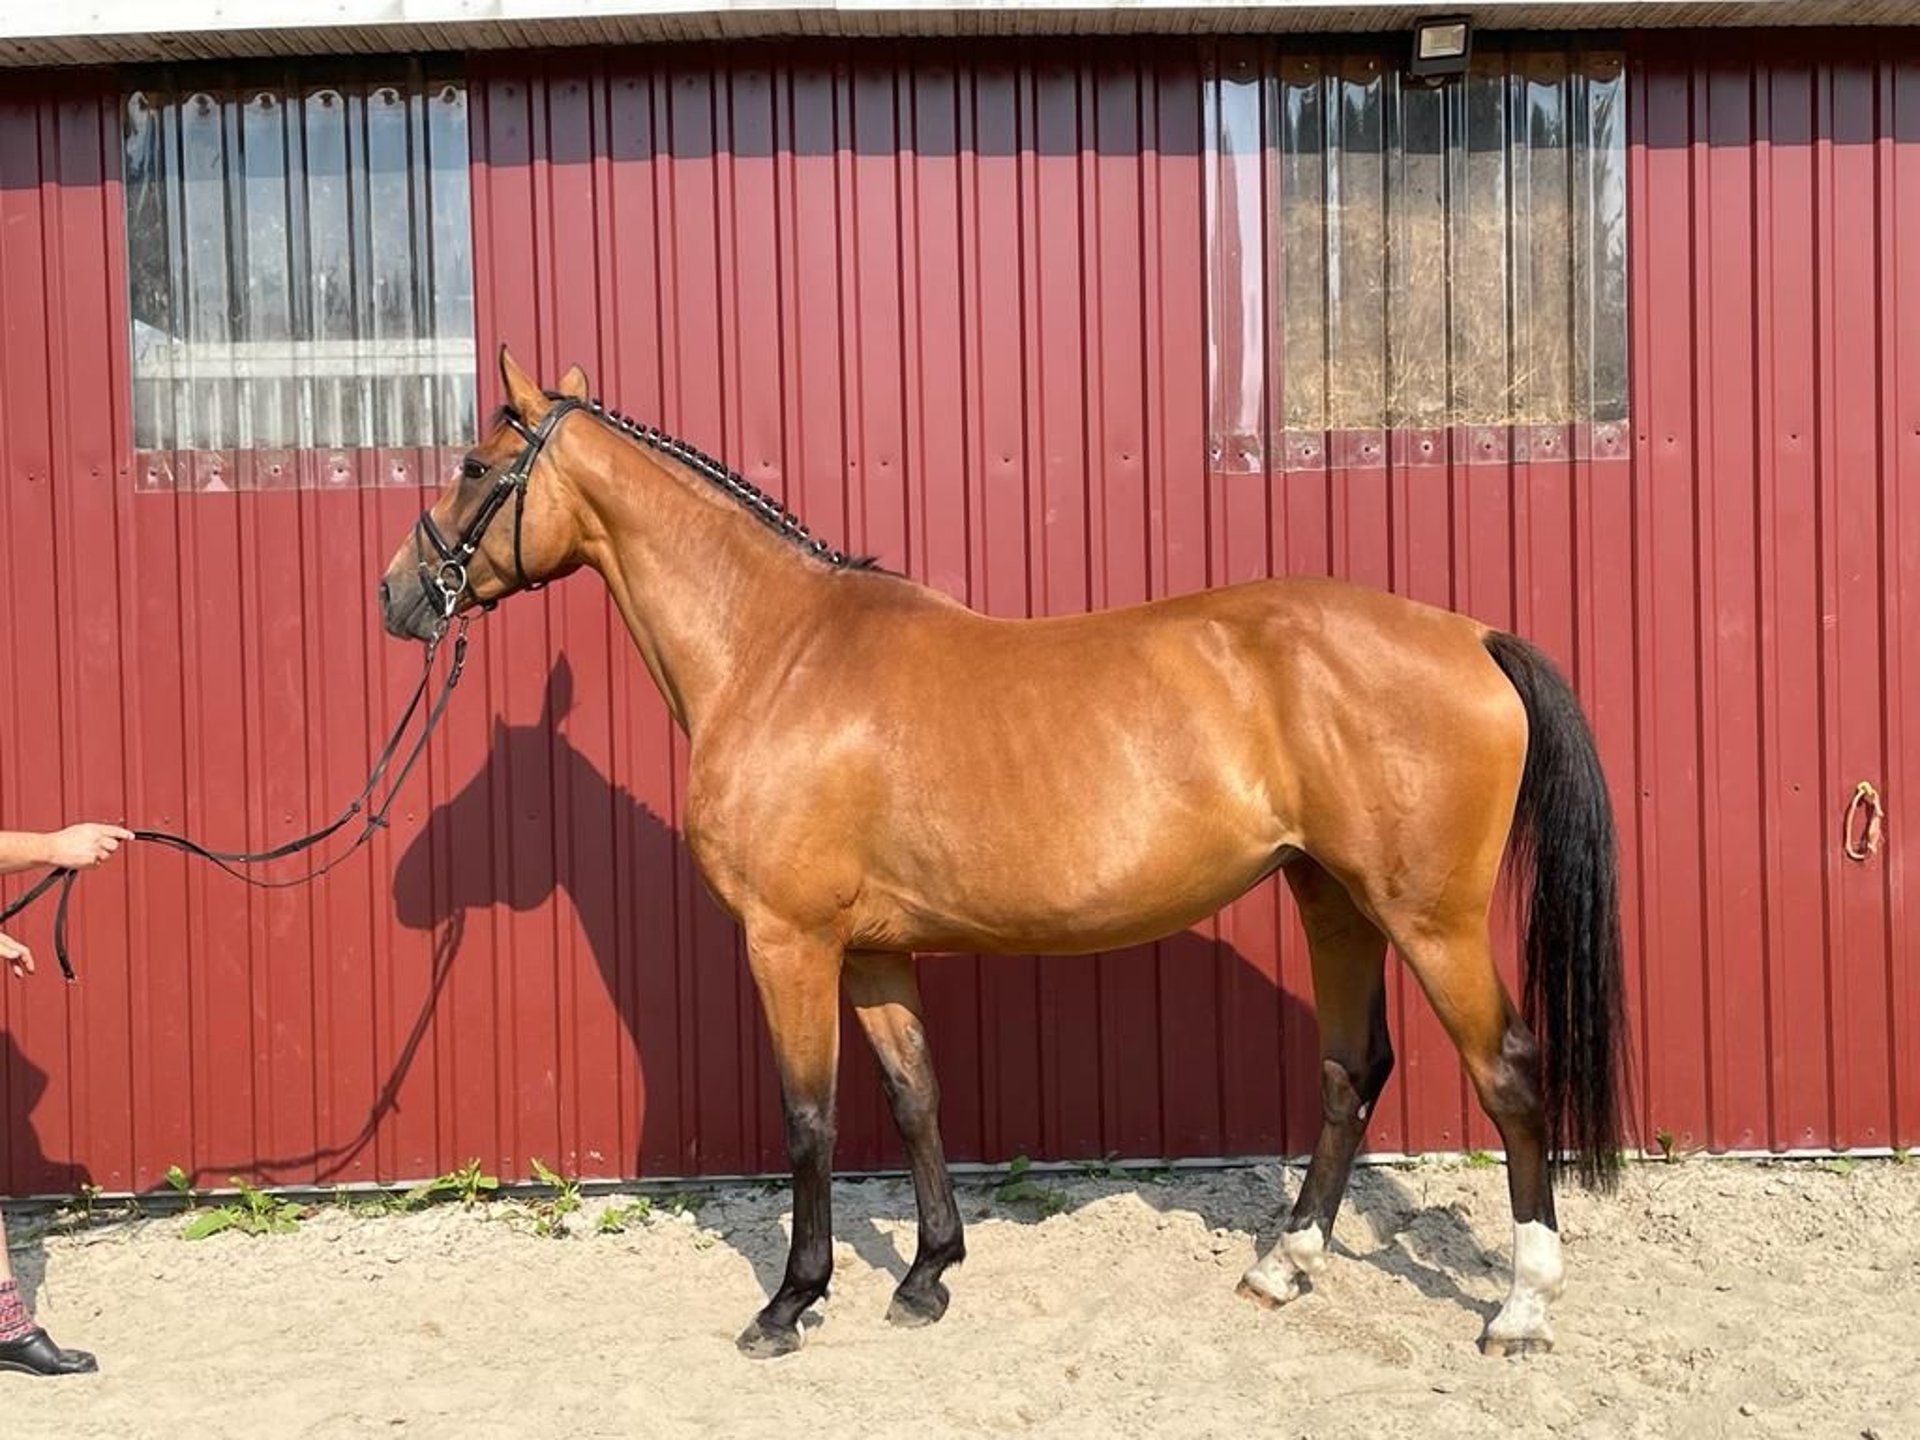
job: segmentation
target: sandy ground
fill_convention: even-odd
[[[749,1362],[731,1344],[783,1262],[785,1194],[763,1186],[712,1192],[693,1215],[661,1213],[616,1235],[593,1228],[604,1199],[590,1196],[570,1238],[539,1238],[516,1202],[384,1216],[322,1207],[290,1235],[182,1240],[179,1215],[33,1238],[34,1217],[16,1216],[15,1262],[53,1334],[100,1353],[101,1376],[51,1383],[0,1375],[0,1435],[11,1437],[704,1436],[936,1436],[988,1434],[1341,1437],[1511,1435],[1920,1437],[1920,1163],[1750,1164],[1696,1160],[1636,1167],[1616,1199],[1562,1198],[1570,1286],[1555,1315],[1561,1343],[1551,1356],[1486,1361],[1472,1343],[1505,1289],[1509,1233],[1502,1169],[1457,1163],[1362,1170],[1336,1232],[1336,1260],[1315,1291],[1284,1311],[1265,1312],[1234,1296],[1236,1276],[1275,1232],[1279,1187],[1292,1194],[1299,1171],[1266,1166],[1169,1178],[1038,1178],[1039,1200],[1006,1200],[981,1180],[963,1188],[971,1259],[953,1275],[954,1307],[933,1329],[896,1331],[882,1317],[913,1240],[911,1191],[896,1180],[838,1184],[835,1290],[799,1355]]]

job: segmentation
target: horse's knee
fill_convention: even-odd
[[[830,1160],[835,1138],[835,1120],[831,1105],[807,1101],[787,1105],[785,1119],[789,1158],[796,1172],[814,1169]]]

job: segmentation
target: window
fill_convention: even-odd
[[[466,98],[459,81],[398,60],[391,70],[347,81],[328,74],[165,75],[127,95],[124,131],[135,445],[142,451],[214,451],[459,445],[470,441],[475,424],[475,354]]]
[[[1379,53],[1291,53],[1223,60],[1207,89],[1211,464],[1226,473],[1368,464],[1469,462],[1624,455],[1627,399],[1625,124],[1622,57],[1617,53],[1477,46],[1470,74],[1440,87],[1407,78]]]

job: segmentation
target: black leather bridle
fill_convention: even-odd
[[[560,420],[583,403],[571,397],[550,395],[553,405],[534,428],[509,410],[503,418],[526,442],[517,456],[500,474],[454,544],[448,543],[428,511],[423,511],[414,530],[421,553],[419,571],[426,598],[438,616],[432,636],[426,641],[424,666],[415,690],[359,793],[329,824],[300,837],[258,852],[217,852],[184,835],[149,829],[133,830],[135,840],[165,846],[206,860],[247,885],[271,890],[308,884],[345,861],[387,823],[387,815],[403,783],[425,749],[463,673],[468,643],[466,619],[455,614],[470,595],[469,565],[491,525],[510,498],[514,503],[514,565],[520,588],[538,589],[525,575],[521,534],[527,485],[533,467]],[[70,895],[79,871],[57,866],[0,912],[2,925],[58,886],[53,948],[62,974],[71,983],[75,978],[67,938]],[[295,876],[264,880],[239,868],[287,858],[323,843],[364,811],[366,817],[352,843],[338,855]],[[429,688],[436,657],[451,627],[453,631],[452,661],[415,742],[380,800],[368,808]],[[428,563],[426,547],[439,557],[439,564]],[[497,598],[479,603],[489,610]]]
[[[522,534],[527,486],[533,467],[560,420],[575,409],[585,408],[577,398],[549,394],[552,405],[536,426],[530,428],[511,410],[504,412],[503,419],[525,442],[517,456],[498,476],[454,543],[447,540],[432,518],[431,509],[422,511],[415,528],[416,547],[420,554],[418,572],[426,602],[439,615],[438,627],[442,632],[471,591],[470,565],[494,520],[511,498],[514,506],[513,537],[514,566],[519,589],[541,589],[541,583],[527,580],[522,555]],[[467,469],[469,479],[481,479],[485,473]],[[479,603],[487,610],[497,604],[497,598]],[[468,468],[480,463],[469,458]]]

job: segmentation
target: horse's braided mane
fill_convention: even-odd
[[[585,408],[618,431],[679,462],[722,491],[779,534],[835,568],[856,571],[880,571],[876,556],[848,554],[813,536],[799,518],[772,497],[723,464],[680,439],[609,408],[596,398],[584,402]]]

